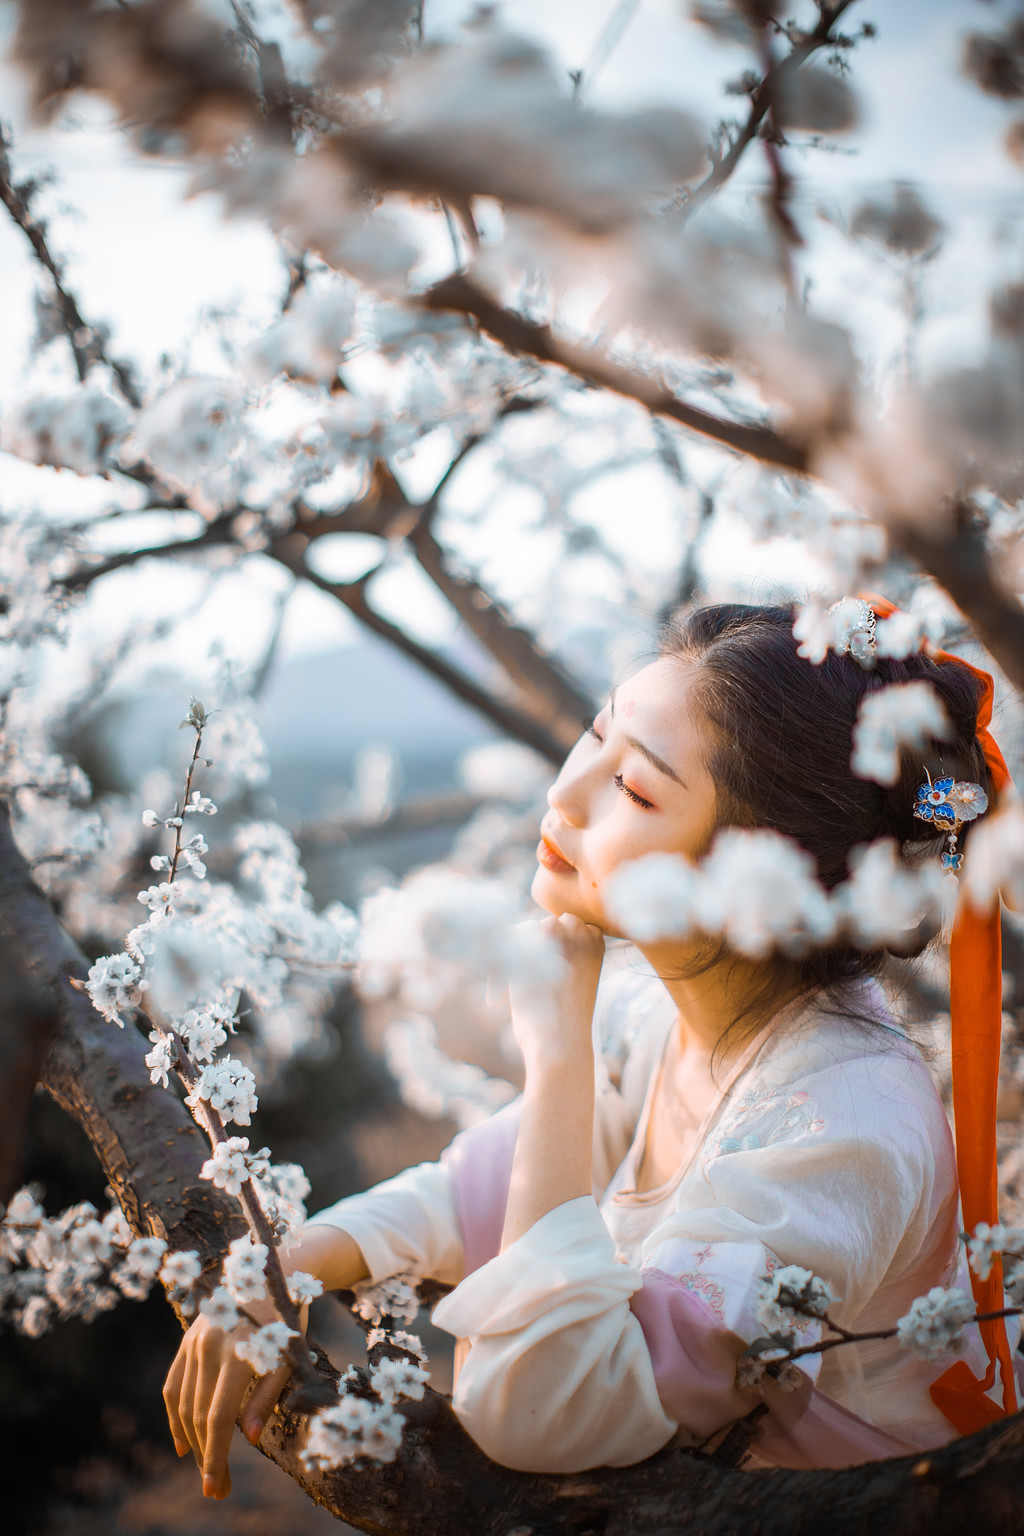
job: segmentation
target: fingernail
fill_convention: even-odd
[[[246,1430],[247,1437],[253,1445],[257,1444],[261,1436],[264,1426],[264,1420],[256,1420],[251,1422]]]
[[[173,1442],[176,1455],[180,1458],[188,1454],[189,1450],[188,1444],[179,1440],[175,1437]]]
[[[203,1497],[208,1498],[215,1498],[217,1495],[217,1486],[213,1478],[204,1475],[203,1480]]]

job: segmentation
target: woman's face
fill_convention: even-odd
[[[604,912],[603,895],[609,875],[620,865],[653,852],[674,852],[694,860],[706,848],[715,826],[715,786],[703,763],[698,724],[690,704],[694,674],[689,664],[663,656],[619,687],[572,750],[548,795],[549,809],[542,822],[532,893],[538,904],[554,915],[571,914],[610,933],[615,932]]]

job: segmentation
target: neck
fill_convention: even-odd
[[[641,950],[666,988],[677,1008],[680,1054],[710,1057],[730,1026],[741,1015],[746,1027],[737,1032],[736,1041],[728,1041],[718,1055],[725,1061],[749,1039],[749,1031],[764,1024],[803,990],[802,984],[781,968],[777,970],[772,988],[765,992],[765,980],[771,975],[764,962],[754,962],[730,954],[690,977],[684,973],[699,960],[699,949],[649,945]]]

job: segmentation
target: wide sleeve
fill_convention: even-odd
[[[367,1265],[371,1281],[376,1283],[391,1275],[406,1272],[456,1285],[462,1277],[464,1267],[463,1244],[454,1204],[451,1179],[444,1163],[426,1162],[412,1167],[362,1193],[349,1196],[310,1217],[306,1225],[329,1225],[345,1231],[358,1244]]]
[[[757,1400],[735,1383],[737,1357],[764,1329],[757,1316],[759,1278],[779,1264],[799,1264],[828,1279],[843,1298],[835,1310],[841,1322],[855,1319],[891,1265],[920,1248],[932,1208],[928,1195],[929,1134],[898,1075],[849,1061],[808,1078],[806,1087],[774,1091],[761,1085],[748,1105],[743,1136],[723,1135],[710,1143],[702,1172],[683,1182],[677,1207],[656,1224],[643,1244],[639,1267],[620,1262],[603,1216],[593,1199],[579,1198],[550,1212],[514,1244],[464,1280],[435,1310],[435,1323],[471,1343],[454,1397],[454,1408],[467,1430],[494,1460],[523,1470],[562,1472],[641,1461],[675,1436],[692,1445],[750,1411]],[[844,1464],[849,1448],[837,1444],[817,1464]],[[806,1376],[815,1375],[819,1357],[808,1357]]]

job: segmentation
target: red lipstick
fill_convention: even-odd
[[[565,858],[548,838],[542,834],[537,850],[537,858],[540,864],[554,874],[576,873],[575,867]]]

